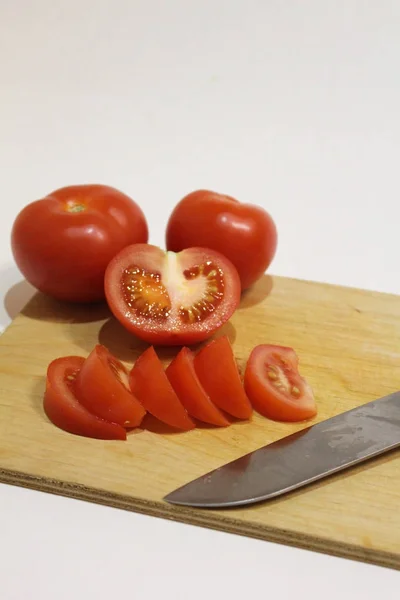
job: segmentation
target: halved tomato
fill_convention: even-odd
[[[117,424],[102,419],[89,412],[78,400],[75,394],[75,387],[76,377],[86,359],[76,356],[68,356],[53,360],[48,366],[44,399],[44,410],[51,422],[58,427],[70,433],[83,436],[100,439],[111,439],[126,440],[126,432],[124,428]]]
[[[85,361],[76,378],[76,392],[81,404],[91,412],[101,418],[117,423],[126,428],[131,428],[139,426],[145,414],[145,410],[139,401],[135,398],[130,389],[128,372],[124,365],[117,359],[103,345],[96,345]]]
[[[298,356],[292,348],[266,344],[255,347],[248,360],[244,377],[245,389],[255,409],[261,414],[271,419],[281,421],[302,421],[313,417],[318,413],[312,389],[304,378],[300,376],[298,369]]]
[[[194,360],[195,369],[201,383],[211,399],[218,407],[224,410],[231,415],[240,419],[250,419],[252,412],[251,405],[247,397],[242,384],[238,368],[230,342],[226,336],[221,337],[212,341],[199,351]]]
[[[178,354],[170,364],[166,370],[166,374],[171,384],[182,403],[192,417],[204,422],[219,426],[227,426],[230,424],[228,420],[224,415],[211,400],[201,384],[194,367],[194,356],[190,349],[184,347]]]
[[[196,427],[195,425],[177,396],[167,377],[162,364],[157,355],[152,345],[138,358],[130,373],[129,381],[132,391],[140,401],[148,412],[164,423],[181,430],[190,430]]]
[[[113,258],[107,268],[105,276],[105,290],[107,301],[113,313],[126,329],[151,344],[168,345],[189,345],[206,339],[230,318],[240,301],[240,281],[237,271],[230,261],[216,251],[199,248],[191,248],[178,253],[166,252],[155,246],[146,244],[136,244],[127,247]]]

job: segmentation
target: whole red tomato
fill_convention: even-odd
[[[145,217],[141,209],[130,197],[111,187],[100,185],[81,185],[66,187],[56,190],[44,198],[27,205],[18,215],[13,226],[11,238],[12,250],[15,261],[21,272],[32,285],[44,293],[61,300],[75,302],[89,302],[98,301],[104,298],[104,276],[106,268],[111,259],[126,246],[135,243],[145,243],[148,239],[148,229]]]
[[[177,252],[189,247],[198,246],[205,247],[218,251],[226,256],[234,265],[239,273],[242,289],[246,289],[261,277],[270,264],[275,254],[277,245],[277,232],[275,224],[270,215],[262,208],[256,205],[240,203],[232,197],[205,190],[198,190],[184,197],[176,206],[169,219],[166,234],[166,241],[167,249]]]

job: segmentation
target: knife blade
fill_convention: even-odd
[[[279,496],[389,451],[400,446],[400,390],[382,398],[362,405],[266,445],[218,468],[190,482],[167,495],[164,500],[173,504],[205,508],[225,508],[251,504],[263,501]]]

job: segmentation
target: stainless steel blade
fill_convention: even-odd
[[[176,490],[164,498],[169,503],[206,508],[232,507],[260,502],[283,494],[364,461],[400,446],[400,392],[396,392],[383,398],[373,401],[302,430],[265,446],[208,473]]]

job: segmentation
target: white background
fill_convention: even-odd
[[[142,205],[148,219],[153,243],[163,244],[165,223],[174,204],[189,191],[205,187],[265,206],[275,218],[279,233],[279,250],[271,268],[273,273],[399,293],[400,2],[351,0],[168,0],[50,1],[0,0],[0,326],[6,326],[32,292],[28,285],[14,285],[22,279],[13,262],[8,239],[13,220],[21,207],[60,186],[89,182],[105,183],[120,188]],[[102,507],[3,485],[0,489],[0,595],[3,600],[130,597],[174,599],[268,597],[395,599],[399,597],[399,572]]]

